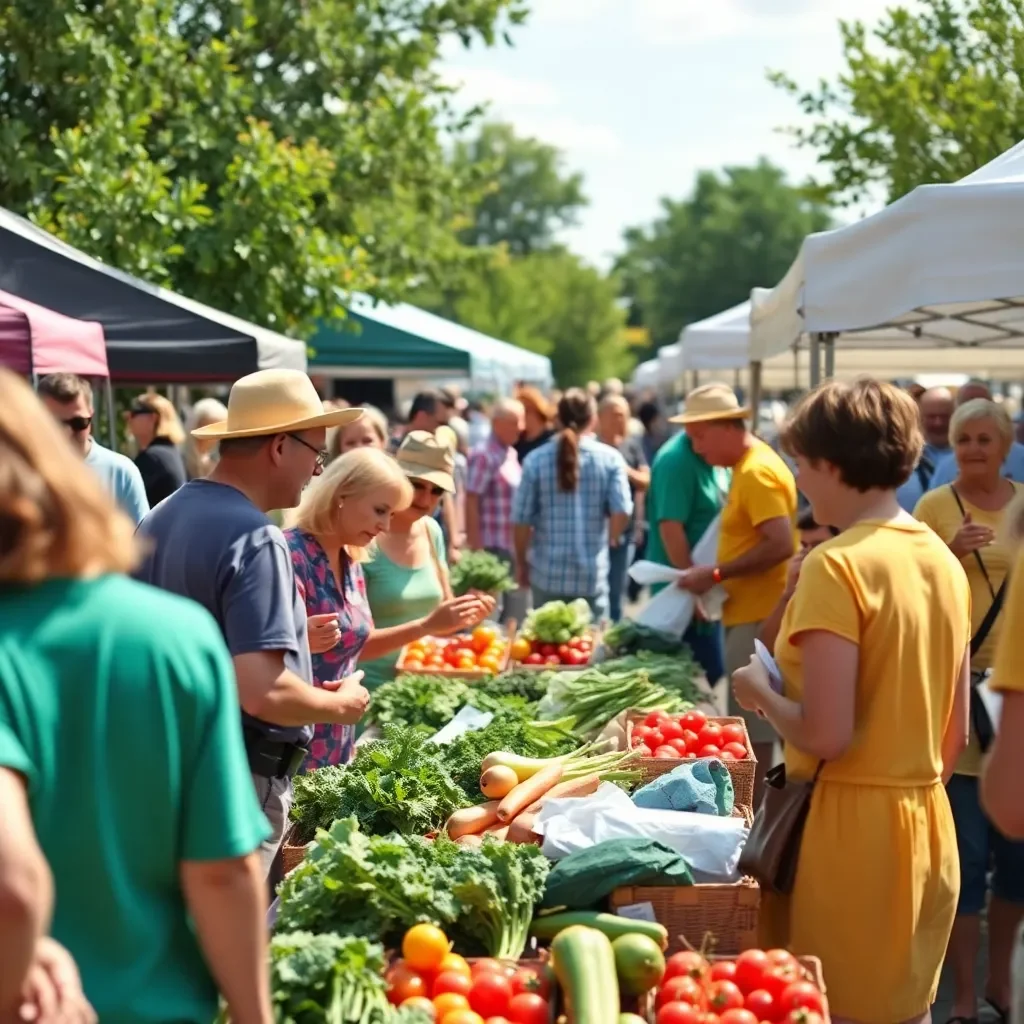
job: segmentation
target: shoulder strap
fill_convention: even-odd
[[[973,554],[985,580],[994,602],[997,596],[995,589],[992,584],[986,567],[979,550],[975,549]],[[966,518],[967,514],[963,503],[955,485],[951,483],[949,487],[960,511],[962,517]]]
[[[425,528],[431,557],[442,593],[446,594],[445,579],[445,575],[438,552],[434,534],[431,528],[429,521],[425,521]],[[438,525],[436,529],[441,529]]]
[[[915,470],[919,482],[923,492],[928,491],[932,476],[934,476],[935,466],[927,455],[923,453]]]
[[[1003,606],[1009,574],[1006,575],[998,591],[994,596],[993,601],[977,631],[970,641],[970,653],[973,658],[986,641]]]

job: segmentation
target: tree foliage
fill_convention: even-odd
[[[1018,142],[1024,135],[1024,4],[1019,0],[923,0],[916,8],[893,8],[871,29],[859,21],[840,22],[846,70],[835,80],[804,91],[784,74],[774,73],[772,79],[795,96],[809,123],[787,129],[799,144],[815,150],[827,173],[823,191],[837,203],[853,203],[880,189],[890,202],[921,184],[958,180]]]
[[[341,315],[337,289],[399,299],[414,280],[440,277],[462,257],[455,232],[480,183],[476,168],[453,164],[446,146],[474,115],[455,114],[435,67],[441,44],[450,37],[488,42],[525,16],[524,0],[8,0],[0,6],[0,182],[0,202],[112,265],[277,329],[301,332],[318,319]]]
[[[504,243],[510,252],[520,256],[555,245],[557,231],[576,224],[579,211],[587,202],[582,189],[582,174],[565,174],[561,168],[562,157],[558,149],[535,139],[517,136],[511,125],[488,122],[474,138],[459,142],[456,153],[456,164],[466,169],[489,167],[492,175],[485,193],[473,212],[472,224],[461,232],[462,241],[471,246],[488,246]]]
[[[802,190],[787,183],[784,172],[763,159],[753,167],[727,167],[722,173],[700,172],[691,195],[684,200],[662,199],[660,216],[650,226],[630,228],[625,234],[626,248],[618,263],[626,293],[634,305],[638,320],[649,330],[653,349],[675,341],[684,325],[725,310],[749,297],[752,287],[772,285],[786,272],[806,234],[828,227],[828,210]]]

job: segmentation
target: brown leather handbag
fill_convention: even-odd
[[[812,794],[825,762],[821,760],[811,781],[787,781],[785,764],[778,765],[768,771],[762,803],[755,817],[739,861],[739,871],[756,879],[764,889],[783,894],[790,894],[794,886],[803,833],[810,808]]]

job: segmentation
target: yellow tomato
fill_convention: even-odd
[[[460,974],[466,977],[472,977],[472,972],[470,966],[466,959],[458,954],[448,953],[442,961],[437,970],[438,973],[449,972]]]
[[[532,652],[532,646],[528,640],[522,638],[518,638],[511,644],[511,656],[514,661],[524,661]]]
[[[418,673],[422,671],[424,667],[423,661],[418,658],[407,658],[403,663],[403,670],[412,673]]]
[[[492,673],[498,673],[500,670],[499,661],[495,658],[487,656],[482,656],[477,662],[477,667]]]
[[[474,657],[471,653],[466,653],[459,656],[456,667],[460,670],[471,670],[477,667],[477,663]]]
[[[431,971],[437,968],[450,951],[450,943],[444,932],[438,927],[428,924],[418,924],[406,931],[402,944],[403,958],[409,966],[421,971]]]
[[[433,1000],[434,1007],[439,1020],[443,1020],[446,1015],[455,1011],[462,1010],[469,1010],[469,1004],[468,1000],[465,996],[458,993],[447,992],[437,996]]]

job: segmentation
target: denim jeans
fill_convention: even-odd
[[[725,672],[724,653],[724,630],[721,622],[694,622],[683,635],[683,639],[690,647],[694,658],[703,670],[709,684],[713,686],[721,679]]]
[[[609,569],[608,578],[609,600],[609,616],[612,623],[618,622],[622,617],[623,599],[625,595],[628,568],[632,565],[635,548],[632,542],[621,544],[617,547],[609,547]]]

